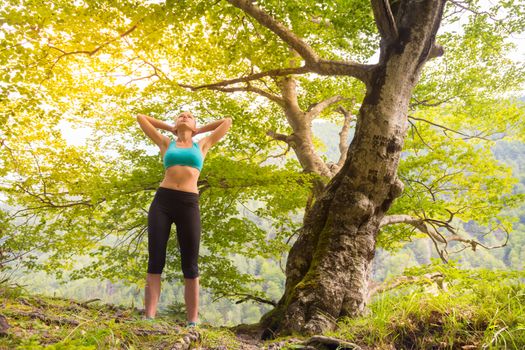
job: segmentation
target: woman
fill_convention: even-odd
[[[231,126],[232,118],[225,118],[197,128],[196,121],[193,115],[187,111],[179,114],[175,119],[175,125],[171,126],[164,122],[142,114],[137,115],[138,123],[143,131],[159,147],[165,170],[165,175],[156,192],[148,213],[148,266],[145,291],[145,318],[151,319],[155,317],[157,306],[160,296],[160,281],[166,258],[166,250],[172,224],[176,224],[178,242],[185,285],[184,297],[186,305],[187,317],[187,326],[196,326],[198,315],[199,287],[198,256],[201,230],[199,204],[199,195],[197,184],[205,156],[210,148],[214,145],[224,136]],[[173,140],[169,137],[161,134],[156,128],[172,132],[177,136],[177,140]],[[214,131],[197,142],[193,141],[192,136],[208,131]]]

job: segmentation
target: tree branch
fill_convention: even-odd
[[[337,95],[328,98],[320,102],[310,105],[307,110],[307,115],[311,121],[313,119],[320,114],[323,110],[336,103],[346,99],[348,99],[344,97],[339,95]]]
[[[196,90],[205,88],[210,89],[218,87],[222,87],[236,83],[247,82],[259,79],[266,76],[270,76],[274,77],[279,76],[285,76],[293,74],[301,74],[311,72],[305,65],[301,67],[277,69],[261,72],[238,78],[228,80],[224,80],[216,83],[200,85],[198,86],[192,86],[185,84],[178,84],[179,86]]]
[[[346,160],[348,150],[349,146],[348,137],[350,127],[350,123],[353,117],[353,116],[350,110],[346,110],[343,106],[339,106],[337,111],[343,114],[344,118],[343,125],[339,134],[339,145],[340,155],[339,159],[337,163],[331,162],[327,162],[326,165],[331,172],[331,173],[335,175],[343,165]],[[352,109],[355,102],[355,97],[352,100]]]
[[[263,10],[248,0],[226,0],[231,4],[240,9],[254,18],[262,25],[270,30],[280,37],[284,42],[290,46],[302,56],[306,63],[318,62],[319,58],[312,48],[287,28]]]
[[[442,56],[444,53],[444,47],[436,43],[434,43],[431,48],[427,59],[429,59]]]
[[[415,102],[409,104],[409,108],[413,110],[416,109],[413,107],[416,107],[420,105],[428,107],[434,107],[439,106],[456,98],[460,96],[454,95],[442,99],[435,102],[430,102],[430,98],[427,98],[423,100],[419,100],[418,98],[414,96],[412,97]]]
[[[216,301],[221,298],[228,297],[243,297],[241,298],[235,302],[237,304],[251,300],[261,303],[265,303],[273,306],[277,306],[277,302],[276,302],[272,300],[263,299],[263,298],[246,293],[221,293],[218,297],[213,299],[213,301]]]
[[[260,165],[267,160],[271,158],[280,158],[286,156],[291,149],[291,147],[290,143],[288,143],[286,149],[281,153],[274,155],[269,155],[264,159],[263,159],[257,163]]]
[[[436,232],[432,226],[428,227],[425,222],[425,220],[420,218],[405,214],[394,214],[384,216],[380,223],[380,228],[389,225],[403,223],[412,225],[420,231],[432,237],[437,240],[441,243],[446,243],[446,239]]]
[[[370,65],[362,64],[350,61],[335,61],[320,59],[318,63],[306,65],[311,68],[311,71],[321,75],[338,76],[336,75],[352,76],[364,82],[368,86],[370,82],[370,74],[377,65]]]
[[[74,54],[85,54],[89,56],[92,56],[106,46],[115,41],[128,35],[136,29],[138,25],[138,23],[127,30],[118,36],[105,42],[91,50],[79,50],[67,52],[61,49],[54,46],[48,44],[47,46],[58,51],[62,53],[55,61],[50,69],[51,70],[62,57]]]
[[[407,117],[410,119],[422,121],[428,123],[432,125],[440,128],[446,131],[449,131],[466,137],[464,139],[478,138],[487,141],[491,141],[491,140],[484,137],[478,135],[474,135],[474,136],[466,134],[456,130],[454,130],[443,125],[438,124],[422,118],[418,118],[410,115]]]
[[[53,69],[60,59],[66,56],[74,54],[85,54],[89,56],[92,56],[106,46],[115,41],[125,37],[134,31],[138,26],[138,24],[146,17],[143,17],[134,25],[127,30],[116,37],[107,41],[96,47],[92,50],[79,50],[67,52],[57,47],[48,44],[47,46],[52,49],[54,49],[62,53],[53,63],[49,69],[47,69],[47,73],[45,77],[39,82],[40,87],[43,82],[51,77],[51,73]]]
[[[344,107],[340,106],[338,110],[343,114],[344,118],[343,126],[339,134],[340,138],[339,143],[340,157],[337,163],[338,168],[341,168],[346,160],[346,158],[349,146],[348,137],[350,126],[351,121],[353,116],[350,110],[348,112]],[[352,107],[355,103],[355,97],[353,100]]]
[[[374,15],[375,21],[382,39],[385,42],[386,46],[396,40],[398,36],[398,32],[396,23],[388,0],[371,0],[371,3]]]
[[[231,4],[240,9],[254,18],[263,26],[269,29],[282,39],[287,45],[295,50],[305,61],[305,66],[298,68],[299,72],[293,72],[288,74],[295,74],[309,72],[314,72],[323,75],[349,75],[361,80],[368,85],[370,72],[376,65],[367,65],[349,61],[336,61],[324,60],[319,57],[309,45],[287,28],[263,10],[255,5],[249,0],[226,0]]]
[[[281,106],[284,106],[284,100],[279,96],[275,95],[257,87],[253,86],[247,81],[247,86],[243,87],[237,87],[227,88],[218,86],[214,87],[208,87],[208,89],[215,90],[223,92],[234,92],[238,91],[253,92],[265,97]],[[177,84],[183,88],[187,88],[193,91],[200,89],[202,87],[197,87],[185,84]]]
[[[469,246],[474,251],[480,246],[488,250],[499,248],[504,246],[508,243],[509,233],[504,226],[500,225],[497,227],[501,227],[506,234],[505,242],[496,246],[487,246],[477,240],[463,237],[457,233],[457,229],[451,226],[450,222],[452,221],[454,215],[455,214],[449,211],[450,217],[447,221],[428,218],[419,218],[404,214],[397,214],[384,216],[380,223],[380,228],[389,225],[402,223],[409,224],[430,237],[434,243],[437,251],[443,261],[447,263],[447,258],[448,254],[447,247],[449,243],[455,241],[465,243],[463,248],[452,253],[460,252]],[[437,230],[436,226],[443,227],[452,234],[450,237],[446,237]],[[438,245],[438,242],[444,246],[440,249]]]
[[[415,129],[416,133],[420,139],[429,149],[433,150],[433,147],[428,144],[423,138],[419,132],[417,128],[413,122],[409,120],[407,121],[410,123],[411,127],[412,134],[412,138],[414,138],[414,131]]]
[[[281,141],[288,143],[290,142],[290,136],[288,135],[277,133],[276,132],[272,130],[269,130],[265,133],[269,136],[276,140]]]
[[[470,12],[476,15],[486,15],[491,19],[496,22],[503,24],[505,24],[505,22],[506,18],[499,19],[494,17],[490,12],[486,11],[480,11],[476,10],[469,6],[470,4],[466,1],[452,0],[448,0],[449,2],[462,9]]]

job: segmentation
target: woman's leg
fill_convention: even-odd
[[[154,318],[156,314],[157,307],[160,296],[161,282],[161,274],[153,274],[147,273],[146,281],[145,294],[145,316],[149,318]]]
[[[187,322],[197,322],[198,318],[199,291],[199,278],[197,277],[192,279],[185,278],[185,285],[184,294],[186,306],[187,316]]]
[[[167,244],[170,233],[172,221],[168,214],[158,202],[157,195],[151,205],[148,214],[148,266],[145,291],[145,316],[151,318],[155,317],[158,303],[160,298],[161,284],[161,275],[165,265]]]
[[[201,230],[200,213],[198,199],[197,197],[193,202],[186,202],[181,210],[178,211],[175,223],[177,228],[177,234],[181,256],[181,262],[185,283],[185,289],[184,293],[188,322],[197,322],[198,316],[199,290],[199,279],[198,260],[200,241]]]

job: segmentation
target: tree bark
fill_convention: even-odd
[[[412,91],[419,78],[421,69],[426,60],[430,58],[435,47],[435,36],[440,24],[445,0],[406,0],[400,2],[394,13],[383,12],[395,17],[395,25],[383,26],[389,30],[388,40],[382,40],[380,62],[371,73],[371,78],[357,119],[355,135],[348,149],[346,160],[342,168],[330,181],[305,215],[302,229],[289,254],[287,263],[285,292],[275,308],[262,317],[258,324],[264,328],[263,338],[299,333],[313,335],[334,328],[338,318],[344,316],[357,316],[366,310],[370,269],[375,252],[376,235],[383,217],[393,202],[402,192],[403,184],[397,177],[397,169],[408,126],[407,111]],[[374,14],[379,17],[383,11],[378,10]]]

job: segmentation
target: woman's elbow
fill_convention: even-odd
[[[137,114],[136,119],[138,123],[141,127],[146,123],[147,123],[147,120],[145,116],[141,114]]]
[[[228,117],[227,119],[226,117],[224,122],[226,125],[227,130],[229,130],[231,128],[232,124],[232,119]]]

